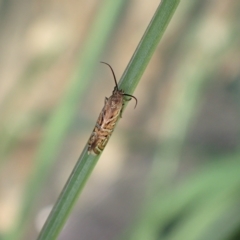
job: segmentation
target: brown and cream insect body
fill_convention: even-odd
[[[102,62],[103,63],[109,66],[113,74],[114,79],[115,83],[116,84],[112,94],[109,98],[105,98],[105,101],[104,106],[99,116],[96,124],[88,142],[88,153],[96,154],[97,155],[101,153],[105,147],[114,129],[116,123],[119,118],[121,117],[123,108],[124,106],[124,102],[132,99],[133,97],[136,101],[136,103],[135,108],[137,104],[137,100],[134,96],[127,94],[125,94],[123,90],[119,90],[114,72],[112,68],[108,63]],[[130,99],[126,99],[126,96],[130,97]]]

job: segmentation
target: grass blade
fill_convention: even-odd
[[[157,9],[148,27],[135,52],[132,58],[121,79],[119,87],[128,93],[132,93],[136,87],[156,48],[180,0],[163,0]],[[88,177],[93,169],[99,158],[99,156],[87,155],[87,147],[85,147],[72,173],[59,198],[45,224],[38,238],[38,240],[56,239],[63,226],[66,221],[72,207],[87,180]]]

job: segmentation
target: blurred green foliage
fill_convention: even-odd
[[[127,147],[124,154],[128,156],[121,178],[124,179],[124,173],[132,167],[140,172],[134,183],[135,188],[141,186],[142,200],[135,204],[139,207],[134,213],[133,222],[127,221],[126,225],[114,235],[123,239],[200,240],[240,240],[240,163],[239,140],[240,65],[239,44],[240,40],[239,21],[240,2],[236,1],[195,1],[187,0],[181,2],[152,61],[139,87],[140,91],[137,95],[139,101],[138,110],[134,112],[137,118],[129,129],[120,126]],[[95,19],[98,14],[92,14],[92,21],[86,20],[75,25],[86,25],[85,34],[90,37],[83,41],[79,35],[74,35],[73,48],[69,48],[56,42],[43,53],[33,57],[30,51],[31,45],[24,42],[29,28],[36,26],[30,23],[39,18],[44,18],[43,10],[53,7],[54,3],[40,6],[42,10],[37,10],[40,3],[36,1],[25,1],[20,4],[15,1],[0,1],[0,50],[0,69],[1,75],[0,92],[0,179],[2,183],[0,190],[0,201],[6,195],[7,189],[11,190],[10,177],[22,171],[25,175],[21,181],[30,188],[24,196],[32,201],[26,202],[20,219],[21,227],[32,229],[32,217],[28,217],[30,207],[42,192],[37,188],[44,183],[53,164],[57,160],[67,133],[68,123],[73,122],[72,132],[78,132],[82,142],[86,141],[85,130],[90,124],[94,125],[96,118],[92,119],[85,113],[90,111],[91,106],[85,106],[86,98],[84,94],[91,96],[92,102],[104,101],[102,97],[91,90],[95,85],[90,81],[96,80],[92,77],[107,40],[110,44],[104,54],[113,57],[122,51],[122,56],[115,56],[121,61],[129,52],[128,44],[141,23],[137,22],[135,28],[129,29],[129,25],[138,19],[136,15],[128,19],[128,11],[139,12],[141,4],[133,5],[134,1],[118,7],[110,12],[119,16],[118,25],[111,20],[114,16],[106,13]],[[76,79],[83,70],[87,72],[82,78],[81,85],[69,87],[69,82],[60,79]],[[87,7],[81,0],[78,6],[73,7],[70,12],[76,9],[75,16],[79,15],[79,6]],[[66,97],[71,89],[82,89],[70,97]],[[105,26],[104,30],[90,24],[95,21]],[[57,97],[53,98],[58,85],[62,86]],[[76,120],[77,105],[80,105],[80,117]],[[124,39],[119,37],[118,29],[124,32]],[[143,166],[147,169],[144,178],[141,172]],[[144,19],[145,14],[141,14],[147,27],[149,19]],[[97,32],[96,36],[90,35],[94,28]],[[102,3],[94,8],[97,13]],[[59,79],[56,85],[50,79]],[[77,124],[73,121],[79,121],[79,128],[75,128]],[[29,159],[37,159],[33,165]],[[32,149],[30,156],[25,153]],[[58,99],[61,107],[56,107]],[[26,177],[30,171],[32,178]],[[31,169],[25,172],[21,168]],[[101,229],[102,232],[112,229]],[[55,118],[53,113],[59,112]],[[20,160],[21,152],[24,160]],[[125,202],[126,210],[129,202]],[[65,129],[62,133],[58,128]],[[119,45],[121,50],[115,50]],[[17,205],[21,202],[21,195]],[[76,26],[75,33],[79,31]]]

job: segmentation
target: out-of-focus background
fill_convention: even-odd
[[[82,239],[94,240],[119,239],[167,239],[171,240],[216,239],[240,239],[240,151],[239,146],[240,108],[240,1],[196,0],[181,1],[169,25],[134,94],[138,99],[138,106],[134,110],[134,101],[130,102],[97,165],[59,238],[75,240]],[[37,0],[1,0],[0,5],[0,239],[36,239],[49,210],[56,200],[89,137],[104,103],[105,96],[110,96],[115,85],[109,68],[98,62],[103,61],[111,64],[119,80],[158,5],[159,0],[147,1],[141,0],[115,1],[116,9],[111,1]],[[71,93],[75,87],[70,84],[78,77],[79,94]],[[58,128],[64,130],[58,134]]]

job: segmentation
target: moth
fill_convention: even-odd
[[[134,98],[136,102],[135,107],[137,106],[137,98],[129,94],[126,94],[123,90],[118,88],[118,86],[115,74],[112,68],[109,63],[104,62],[100,62],[107,65],[111,69],[115,83],[115,86],[111,96],[108,98],[106,97],[104,102],[104,106],[98,118],[97,122],[89,139],[88,144],[88,154],[92,154],[97,155],[101,153],[104,149],[115,127],[115,125],[118,119],[122,117],[122,113],[125,101],[128,101]],[[126,97],[130,97],[131,98],[126,98]]]

